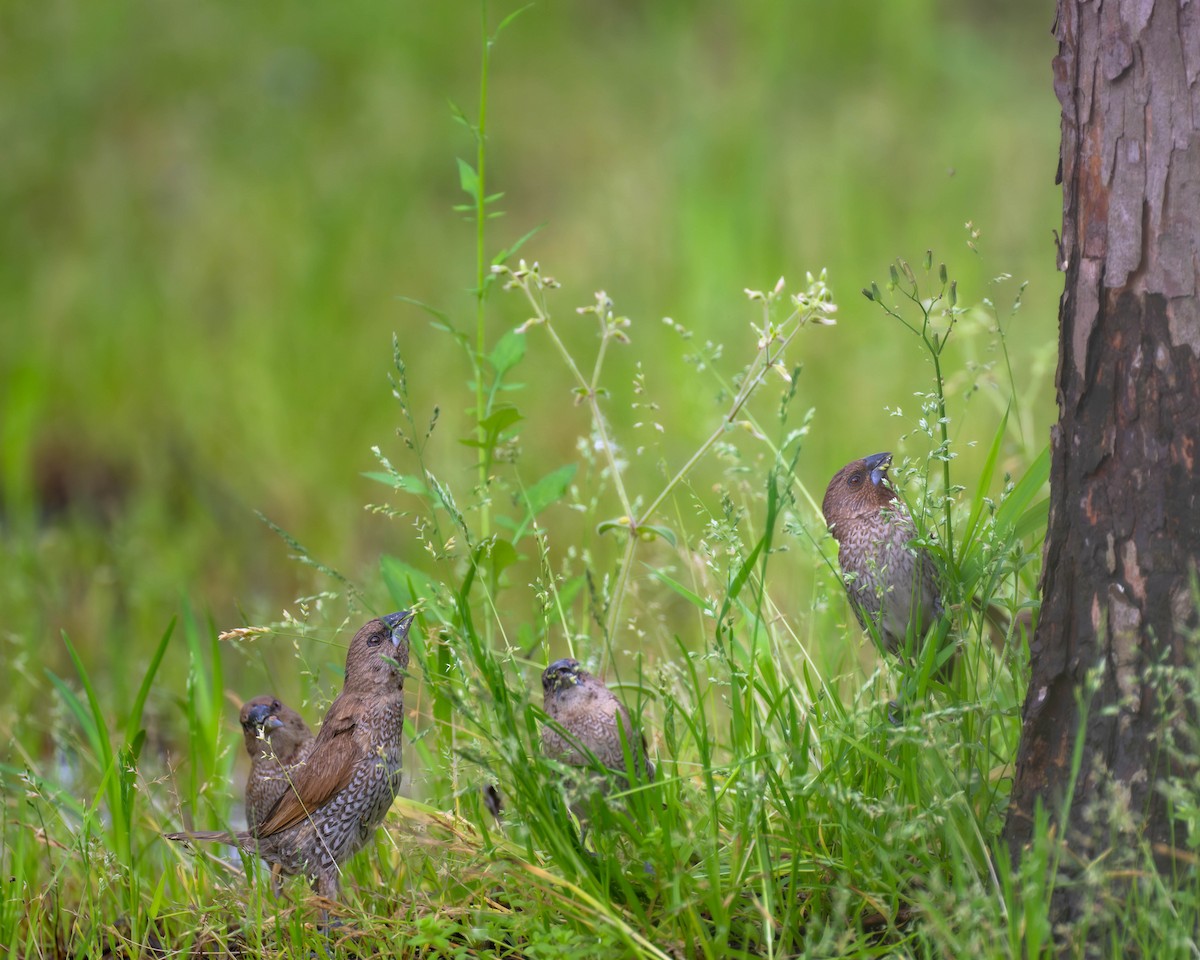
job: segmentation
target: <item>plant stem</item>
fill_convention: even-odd
[[[770,322],[770,297],[763,302],[763,325],[758,351],[728,410],[717,427],[676,472],[648,505],[637,514],[625,488],[611,438],[598,402],[600,378],[610,333],[604,317],[600,315],[601,341],[590,381],[585,377],[551,322],[550,312],[534,290],[541,291],[542,283],[535,268],[527,273],[522,264],[522,271],[514,275],[514,285],[522,290],[534,313],[536,323],[543,326],[574,379],[580,396],[587,401],[593,426],[613,478],[613,482],[624,512],[623,520],[628,532],[628,538],[617,579],[610,597],[605,625],[606,639],[610,644],[615,634],[642,528],[698,463],[735,421],[750,398],[799,332],[818,307],[797,308],[777,327]],[[793,324],[787,334],[781,331]]]
[[[610,599],[608,616],[605,627],[609,650],[616,630],[624,595],[627,589],[629,580],[629,572],[632,567],[637,549],[638,537],[635,531],[631,529],[627,538],[625,549],[616,583]]]
[[[935,377],[938,402],[938,411],[942,450],[941,460],[943,477],[943,510],[946,536],[945,545],[948,565],[953,569],[954,557],[954,543],[952,521],[952,513],[948,426],[942,374],[940,364],[940,351],[933,348],[926,340],[931,347],[931,353],[935,369]]]
[[[793,320],[798,320],[789,333],[778,338],[778,349],[772,354],[773,339],[766,339],[750,366],[752,372],[747,376],[719,425],[681,467],[636,519],[629,511],[629,536],[622,568],[610,601],[607,629],[611,638],[616,627],[638,541],[638,529],[650,520],[654,513],[727,430],[775,363],[808,319],[809,314],[796,311],[780,325],[781,329]],[[764,304],[764,330],[769,328],[769,304]]]
[[[647,521],[674,489],[716,442],[734,420],[773,365],[799,331],[807,317],[802,317],[794,329],[781,340],[778,349],[772,358],[769,343],[763,346],[751,366],[753,373],[746,379],[720,424],[704,442],[683,465],[642,513],[639,524]],[[787,320],[795,318],[795,314]]]
[[[549,313],[533,294],[526,279],[520,286],[574,378],[580,391],[588,404],[594,428],[598,434],[623,509],[632,524],[633,520],[633,508],[624,486],[620,470],[615,458],[614,449],[597,401],[597,384],[601,369],[598,361],[593,374],[594,380],[590,384],[585,378],[551,322]],[[602,352],[607,341],[605,336],[600,347]]]
[[[921,302],[914,285],[913,291],[909,291],[900,286],[896,288],[922,311],[923,319],[921,328],[917,329],[900,314],[882,301],[878,301],[883,310],[920,338],[931,358],[935,369],[935,383],[939,429],[943,487],[943,509],[947,563],[952,566],[954,561],[954,540],[953,536],[948,423],[943,377],[940,362],[940,355],[946,344],[953,326],[953,306],[949,307],[952,323],[940,340],[930,336],[930,319],[933,308],[943,299],[944,291],[931,299],[928,304]]]
[[[483,423],[487,415],[483,381],[486,346],[485,311],[487,267],[485,240],[485,223],[486,173],[487,89],[491,42],[488,32],[487,15],[487,0],[481,0],[480,7],[482,40],[478,123],[475,131],[476,141],[476,166],[477,178],[475,204],[476,228],[476,349],[474,359],[474,373],[476,400],[477,437],[481,443],[478,449],[478,477],[481,493],[481,537],[485,538],[489,535],[490,521],[489,501],[485,493],[488,482],[487,470],[488,454],[486,433]]]

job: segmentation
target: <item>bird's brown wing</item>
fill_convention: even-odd
[[[303,763],[291,770],[291,781],[288,788],[267,813],[263,821],[252,833],[260,839],[276,834],[298,823],[321,807],[349,784],[356,766],[364,757],[364,752],[354,736],[357,719],[353,703],[339,698],[331,707]]]

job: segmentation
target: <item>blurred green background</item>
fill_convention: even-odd
[[[121,695],[125,665],[150,651],[171,617],[184,608],[220,629],[277,618],[297,597],[329,586],[254,515],[261,510],[324,561],[382,597],[375,568],[382,550],[406,557],[406,529],[362,509],[387,493],[360,474],[376,467],[372,444],[396,456],[397,405],[390,395],[391,335],[401,338],[418,422],[439,405],[438,451],[470,465],[452,443],[468,433],[471,396],[461,352],[405,296],[437,306],[464,330],[473,326],[474,227],[451,208],[463,200],[455,158],[474,159],[474,146],[448,105],[477,114],[481,9],[476,4],[354,0],[333,4],[46,0],[0,9],[0,306],[0,599],[6,656],[19,678],[0,693],[6,734],[46,686],[42,668],[70,670],[57,635],[66,629],[93,674]],[[506,215],[488,223],[490,254],[544,223],[523,251],[564,284],[554,303],[565,327],[600,288],[635,322],[630,332],[670,430],[631,470],[658,477],[658,457],[676,465],[712,430],[720,411],[662,316],[726,347],[732,370],[754,349],[743,287],[769,288],[783,274],[792,290],[824,266],[841,307],[838,326],[804,333],[798,406],[817,411],[798,471],[818,501],[829,476],[848,459],[896,446],[917,415],[913,391],[929,389],[930,370],[916,343],[859,294],[899,254],[916,264],[930,247],[958,279],[959,301],[1012,300],[1019,280],[1031,281],[1009,333],[1029,447],[1041,448],[1052,416],[1053,343],[1059,290],[1051,232],[1060,222],[1050,6],[1029,2],[609,2],[536,4],[504,31],[493,51],[489,112],[489,183]],[[568,374],[545,352],[522,368],[523,405],[543,412],[521,445],[530,478],[572,461],[587,415],[569,404]],[[613,359],[610,415],[623,442],[632,442],[631,361]],[[527,317],[516,297],[493,296],[488,305],[492,341]],[[250,664],[226,680],[249,697],[265,683]],[[994,430],[996,407],[974,401],[984,446]],[[985,348],[964,332],[955,364],[963,370]],[[579,322],[578,351],[590,356],[595,329]],[[488,13],[493,25],[516,6],[497,4]],[[982,232],[971,252],[966,220]]]

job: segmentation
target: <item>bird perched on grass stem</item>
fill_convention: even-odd
[[[303,763],[289,771],[289,786],[249,830],[238,833],[184,833],[167,835],[171,839],[231,842],[256,852],[286,875],[303,874],[311,880],[317,894],[335,900],[340,888],[340,865],[368,842],[394,800],[400,784],[403,717],[403,681],[409,657],[408,634],[412,615],[403,611],[367,622],[355,635],[348,650],[343,690],[331,705]]]
[[[891,487],[887,473],[892,454],[884,452],[853,461],[837,472],[828,485],[821,509],[839,548],[838,556],[852,604],[861,626],[874,625],[886,649],[893,654],[902,653],[910,627],[918,643],[943,612],[933,559],[925,551],[910,544],[918,534],[904,504]]]
[[[602,681],[582,669],[576,660],[567,658],[552,662],[543,673],[544,709],[551,722],[542,726],[541,737],[543,752],[547,757],[574,766],[583,767],[592,766],[589,754],[605,767],[617,773],[616,781],[622,790],[628,787],[626,755],[631,758],[633,772],[637,778],[652,782],[655,774],[654,766],[648,758],[644,736],[635,730],[626,707]]]

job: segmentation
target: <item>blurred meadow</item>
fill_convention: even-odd
[[[409,699],[415,742],[405,773],[411,800],[444,810],[465,795],[452,742],[429,732],[452,721],[429,674],[492,656],[455,647],[446,630],[474,631],[535,689],[541,665],[569,652],[622,682],[639,705],[651,674],[713,643],[714,615],[697,596],[711,576],[728,586],[778,508],[768,605],[789,636],[788,669],[856,690],[878,660],[845,603],[818,505],[829,477],[851,458],[892,449],[910,500],[945,487],[926,399],[936,383],[928,349],[863,294],[901,256],[918,272],[928,249],[955,281],[960,314],[941,360],[962,520],[1028,470],[1048,440],[1055,360],[1058,107],[1051,88],[1052,11],[1043,4],[809,2],[537,3],[508,24],[489,50],[484,193],[489,193],[483,264],[536,229],[515,254],[562,284],[546,298],[565,349],[589,377],[598,345],[596,316],[575,314],[603,290],[627,325],[604,344],[603,440],[544,324],[529,327],[511,369],[480,363],[489,384],[522,413],[481,448],[473,362],[531,317],[529,301],[491,281],[478,313],[478,236],[469,197],[480,103],[481,8],[477,4],[350,0],[336,5],[48,1],[0,11],[0,305],[0,639],[11,676],[0,695],[5,777],[33,777],[43,798],[82,789],[81,742],[103,754],[100,726],[143,728],[158,766],[136,781],[159,829],[177,828],[181,808],[231,818],[229,803],[243,771],[235,704],[267,690],[289,698],[314,720],[337,687],[346,640],[358,622],[416,598],[426,613]],[[801,292],[825,269],[837,325],[805,325],[753,401],[651,519],[664,529],[626,566],[613,463],[638,511],[721,424],[759,341],[763,308],[745,290]],[[513,556],[491,560],[487,595],[470,600],[490,621],[465,628],[452,608],[481,570],[425,469],[444,483],[481,537],[512,533]],[[783,460],[791,464],[786,502],[768,508],[768,478]],[[478,484],[483,453],[503,481],[485,495]],[[260,624],[273,631],[217,642],[217,632]],[[1009,718],[1022,693],[1018,668],[1004,696]],[[486,9],[489,32],[518,6]],[[14,799],[5,828],[24,817]]]

